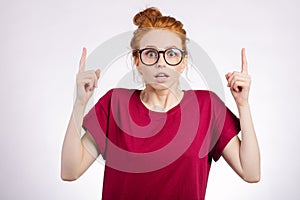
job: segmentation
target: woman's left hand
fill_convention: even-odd
[[[245,54],[245,50],[246,49],[242,48],[241,53],[242,63],[242,67],[241,72],[237,72],[237,71],[227,73],[225,76],[228,82],[227,87],[230,87],[231,92],[233,96],[238,107],[248,105],[249,89],[250,91],[251,78],[249,74],[248,76],[248,69],[247,62]]]

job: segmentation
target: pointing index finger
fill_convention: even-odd
[[[248,72],[248,68],[245,52],[245,48],[242,48],[241,54],[242,62],[242,71],[240,72],[247,74]]]
[[[79,72],[83,72],[85,69],[86,56],[87,52],[86,48],[84,46],[82,53],[79,65]]]

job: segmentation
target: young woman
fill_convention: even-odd
[[[244,49],[242,49],[242,67],[241,72],[233,72],[225,75],[239,112],[239,120],[212,91],[200,90],[181,90],[179,84],[179,78],[187,64],[186,33],[181,22],[169,16],[163,16],[157,8],[149,8],[135,15],[133,22],[138,26],[131,41],[132,53],[136,67],[145,82],[145,88],[141,90],[116,88],[108,91],[84,117],[84,113],[86,105],[96,87],[100,74],[99,70],[85,70],[86,51],[84,47],[77,76],[77,95],[70,121],[66,133],[62,150],[61,176],[63,180],[72,181],[80,177],[100,154],[106,160],[103,187],[102,199],[147,200],[204,199],[209,171],[213,159],[216,161],[222,156],[236,173],[247,182],[258,182],[260,178],[260,154],[255,132],[251,117],[248,99],[251,79],[247,71],[247,63]],[[80,131],[83,126],[85,133],[81,138]],[[241,130],[241,141],[237,135]]]

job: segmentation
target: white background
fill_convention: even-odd
[[[103,42],[120,33],[133,30],[132,17],[146,6],[157,6],[164,14],[174,16],[183,22],[190,38],[197,42],[208,54],[215,64],[226,86],[224,74],[234,70],[240,70],[240,49],[245,46],[252,80],[250,99],[253,118],[261,150],[262,164],[262,172],[261,181],[256,184],[249,184],[242,181],[223,160],[212,164],[206,199],[244,199],[298,199],[300,195],[298,183],[300,163],[299,154],[299,107],[298,103],[300,99],[299,56],[300,15],[298,11],[300,4],[298,0],[269,0],[235,1],[231,0],[217,1],[168,0],[160,1],[125,0],[111,1],[63,1],[14,0],[0,2],[0,52],[1,96],[0,100],[1,118],[1,139],[0,152],[1,156],[0,173],[1,183],[0,199],[60,199],[100,199],[102,187],[103,164],[95,162],[83,176],[74,182],[65,182],[60,179],[60,156],[63,139],[72,109],[76,73],[82,47],[87,47],[89,53]],[[237,114],[235,104],[229,91],[226,87],[226,104]]]

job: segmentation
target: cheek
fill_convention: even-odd
[[[176,73],[180,74],[184,71],[185,67],[185,64],[183,63],[179,65],[174,68],[174,71],[176,71]]]
[[[151,80],[149,79],[153,78],[153,72],[150,70],[145,69],[145,67],[143,67],[142,70],[142,75],[145,80]]]
[[[170,72],[172,73],[168,73],[171,75],[171,79],[176,80],[178,80],[181,74],[181,72],[179,70],[175,69],[174,69]]]
[[[144,79],[149,79],[147,78],[152,77],[153,72],[148,68],[142,65],[138,65],[140,66],[137,66],[137,68],[140,74]]]

